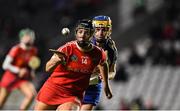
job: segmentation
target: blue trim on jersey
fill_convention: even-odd
[[[92,42],[92,44],[96,45],[96,39],[93,35],[91,42]]]
[[[89,85],[88,89],[86,89],[83,101],[83,104],[91,104],[95,106],[99,103],[100,99],[101,92],[102,86],[102,82],[99,83],[95,85]]]

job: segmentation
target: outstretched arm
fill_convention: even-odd
[[[52,51],[54,54],[46,64],[46,70],[47,72],[51,72],[60,64],[64,61],[65,61],[65,55],[62,55],[64,54],[55,50],[49,50]]]

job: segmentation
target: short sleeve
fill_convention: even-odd
[[[58,48],[58,52],[59,51],[63,53],[67,56],[71,54],[72,52],[72,48],[70,44],[66,43],[66,44]]]
[[[108,38],[107,43],[105,50],[109,51],[108,52],[108,62],[110,66],[111,66],[111,65],[116,63],[118,54],[115,42],[111,39],[109,39]]]
[[[113,44],[112,48],[114,53],[113,54],[113,58],[112,63],[114,63],[115,64],[117,60],[118,53],[117,48],[114,41],[113,40]]]
[[[11,48],[8,54],[10,56],[14,58],[18,53],[18,47],[15,47],[15,46]]]
[[[59,46],[58,51],[65,53],[67,49],[66,45],[64,45],[60,47]]]

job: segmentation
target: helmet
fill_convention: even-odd
[[[22,45],[26,48],[30,48],[33,44],[35,39],[35,32],[32,30],[28,28],[27,28],[20,30],[19,35],[19,36],[21,44],[24,44]],[[28,39],[24,37],[27,37],[26,34],[27,36],[28,34]]]
[[[78,29],[83,29],[81,28],[88,29],[90,30],[90,36],[92,36],[94,32],[94,28],[92,24],[92,21],[87,19],[82,19],[84,20],[79,20],[76,26],[75,32],[76,30],[75,34],[76,33]]]
[[[92,23],[94,28],[95,27],[107,27],[111,28],[112,27],[112,23],[110,22],[112,22],[109,16],[99,15],[101,16],[96,16],[94,17]]]
[[[108,36],[110,36],[112,28],[112,22],[109,16],[99,15],[100,16],[95,16],[92,21],[93,27],[95,28],[100,27],[104,27],[109,28],[108,31],[107,37]]]
[[[78,40],[77,42],[80,47],[85,47],[90,45],[91,41],[92,40],[90,40],[94,33],[94,27],[92,25],[92,21],[87,19],[82,19],[84,20],[81,20],[77,23],[75,31],[75,35],[79,29],[84,29],[89,30],[90,33],[89,40],[79,40],[81,41]]]
[[[31,40],[35,40],[35,32],[32,30],[28,28],[26,28],[21,30],[20,30],[19,35],[20,41],[24,36],[25,35],[27,34],[28,35],[31,35],[29,36],[33,39]]]

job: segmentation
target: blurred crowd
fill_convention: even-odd
[[[147,32],[144,36],[139,38],[135,41],[133,43],[130,47],[126,47],[119,51],[119,64],[118,71],[116,79],[128,80],[128,75],[125,69],[127,65],[143,65],[147,64],[151,65],[180,66],[180,12],[179,7],[180,3],[179,2],[175,0],[175,1],[166,0],[163,10],[163,14],[159,18],[155,19],[149,27],[148,31]]]
[[[147,101],[144,101],[142,97],[140,96],[133,99],[134,100],[129,101],[123,98],[121,98],[120,103],[120,110],[156,110],[159,108],[153,104],[151,100]]]
[[[162,65],[179,66],[180,64],[180,17],[178,14],[176,19],[175,17],[173,20],[166,20],[165,22],[155,21],[154,22],[151,27],[150,26],[149,33],[143,37],[144,38],[136,40],[132,46],[133,47],[123,49],[120,54],[120,63],[125,64],[127,63],[131,65],[144,65],[145,63],[149,63],[153,65]]]
[[[130,78],[130,74],[128,73],[127,68],[129,65],[134,66],[140,66],[147,65],[154,66],[156,65],[161,66],[165,66],[176,67],[180,66],[180,17],[179,2],[175,1],[169,1],[167,0],[166,4],[163,9],[164,9],[163,13],[161,17],[157,19],[154,19],[153,23],[150,25],[148,30],[146,34],[142,37],[133,42],[132,46],[123,48],[119,53],[119,57],[117,73],[114,80],[116,82],[128,82]],[[150,101],[146,101],[142,100],[145,98],[141,97],[137,97],[130,101],[131,100],[126,100],[126,98],[121,98],[120,101],[120,109],[123,110],[154,110],[159,109],[158,106],[154,106],[154,104]]]

